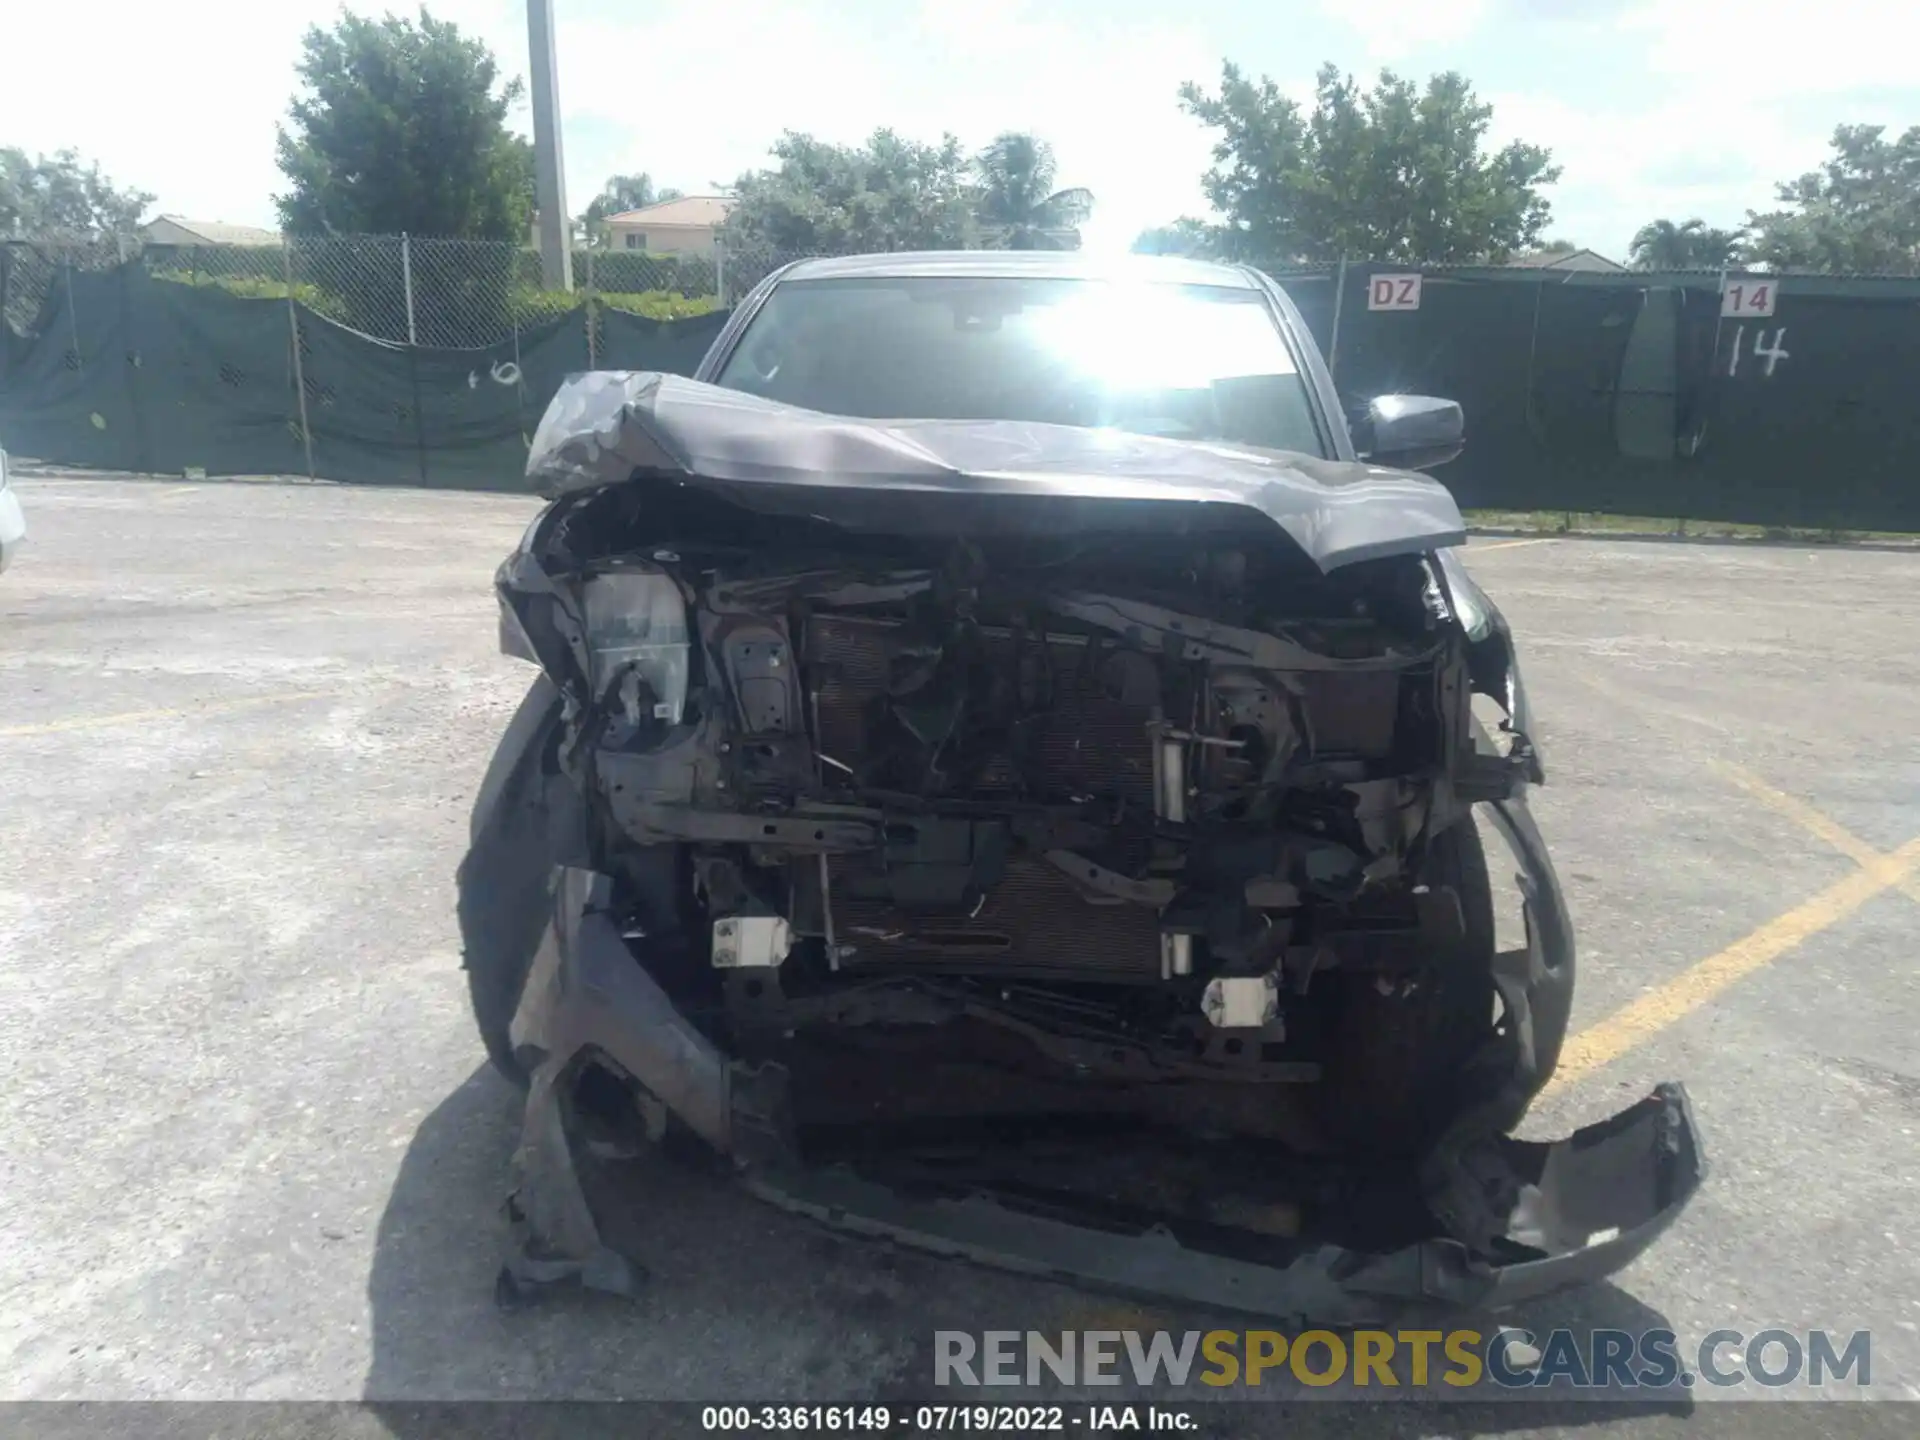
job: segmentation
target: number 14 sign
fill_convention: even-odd
[[[1723,282],[1721,316],[1727,318],[1765,318],[1774,316],[1778,285],[1774,279],[1762,277],[1729,278]]]

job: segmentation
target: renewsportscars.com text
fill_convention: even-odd
[[[1497,1330],[1227,1331],[935,1331],[934,1380],[940,1386],[1101,1385],[1241,1387],[1266,1383],[1366,1389],[1441,1387],[1458,1391],[1478,1388],[1636,1391],[1843,1386],[1861,1389],[1872,1384],[1871,1332],[1792,1331],[1782,1328],[1714,1331],[1687,1345],[1672,1330],[1555,1330],[1543,1336],[1513,1328]]]

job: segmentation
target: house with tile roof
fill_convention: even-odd
[[[651,253],[711,256],[715,251],[716,235],[735,202],[725,196],[687,196],[611,215],[605,222],[610,248]]]
[[[214,221],[199,221],[173,215],[163,215],[141,228],[141,236],[148,244],[174,246],[213,246],[264,247],[281,245],[282,237],[279,232],[259,227]]]

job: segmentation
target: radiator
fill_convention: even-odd
[[[1160,973],[1159,923],[1155,911],[1138,905],[1089,902],[1057,869],[1038,859],[1017,856],[974,914],[954,916],[907,915],[885,901],[853,899],[837,886],[832,909],[836,941],[853,949],[841,962],[850,968],[880,967],[1075,979],[1156,981]],[[1152,754],[1147,732],[1148,712],[1107,696],[1085,662],[1086,646],[1067,636],[1049,641],[1054,700],[1036,738],[1041,761],[1056,792],[1117,795],[1146,810],[1152,806]],[[825,754],[848,761],[867,753],[867,703],[886,686],[891,623],[816,616],[808,622],[806,664],[817,682],[819,740]],[[1009,666],[1015,653],[1011,636],[988,636],[989,655],[1001,646]],[[830,866],[830,876],[844,873],[845,865],[870,862],[842,859]],[[991,768],[981,789],[995,788]]]
[[[1038,734],[1038,752],[1050,780],[1060,793],[1084,792],[1118,796],[1146,808],[1152,805],[1152,754],[1147,732],[1148,712],[1107,696],[1085,662],[1086,646],[1073,637],[1057,637],[1049,642],[1054,704]],[[891,623],[816,616],[808,622],[806,664],[821,679],[817,688],[821,750],[843,761],[867,753],[866,708],[869,699],[884,689],[889,671],[889,638],[895,628]],[[1010,636],[988,635],[988,654],[1002,653],[1011,666],[1015,648]]]

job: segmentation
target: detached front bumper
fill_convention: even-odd
[[[608,908],[610,881],[592,871],[563,869],[557,889],[555,918],[534,965],[512,1036],[517,1051],[536,1057],[517,1165],[516,1246],[501,1275],[502,1301],[522,1300],[563,1283],[631,1294],[643,1274],[635,1259],[607,1247],[581,1179],[582,1123],[572,1104],[575,1080],[586,1063],[608,1061],[637,1084],[657,1117],[669,1114],[732,1162],[747,1188],[774,1204],[851,1233],[886,1238],[933,1253],[1148,1299],[1185,1302],[1319,1324],[1352,1326],[1385,1321],[1425,1306],[1498,1308],[1597,1280],[1630,1263],[1675,1220],[1702,1182],[1704,1164],[1687,1097],[1679,1085],[1664,1085],[1620,1114],[1551,1144],[1511,1140],[1481,1115],[1439,1140],[1423,1165],[1420,1186],[1436,1219],[1431,1237],[1376,1252],[1306,1241],[1283,1245],[1261,1263],[1206,1247],[1162,1224],[1081,1226],[984,1190],[961,1194],[900,1190],[839,1166],[809,1168],[799,1160],[789,1120],[784,1069],[733,1062],[681,1014],[630,953]]]

